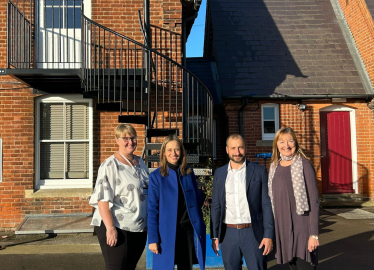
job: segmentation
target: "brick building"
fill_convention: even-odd
[[[226,137],[232,133],[241,133],[247,142],[247,158],[256,162],[255,153],[271,153],[272,143],[275,133],[280,127],[289,126],[295,130],[305,152],[310,158],[316,170],[319,191],[322,199],[347,197],[363,199],[374,198],[374,182],[373,171],[374,145],[373,84],[374,80],[373,65],[374,28],[373,19],[374,6],[369,1],[359,0],[309,0],[305,1],[291,0],[236,1],[208,0],[205,31],[204,57],[187,59],[187,67],[199,77],[209,88],[215,100],[215,113],[217,133],[217,155],[218,165],[227,162],[224,144]],[[260,163],[265,164],[261,158]]]
[[[95,174],[101,162],[115,152],[117,148],[114,139],[114,128],[122,122],[135,124],[139,136],[137,154],[145,157],[149,166],[157,166],[157,153],[164,136],[175,132],[183,139],[191,162],[203,164],[212,154],[212,99],[208,91],[199,80],[182,66],[186,40],[198,11],[201,1],[197,0],[68,0],[8,0],[0,3],[0,75],[0,152],[0,230],[15,230],[25,217],[32,215],[58,215],[91,214],[92,208],[87,204],[95,182]]]

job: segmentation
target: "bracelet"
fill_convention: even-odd
[[[311,235],[311,237],[317,240],[319,239],[319,237],[314,235]]]

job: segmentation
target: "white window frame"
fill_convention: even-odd
[[[61,95],[57,96],[53,95],[49,95],[47,96],[43,96],[36,99],[35,117],[36,121],[35,126],[35,189],[56,189],[79,188],[92,188],[93,170],[93,111],[92,100],[84,98],[80,95]],[[52,180],[54,179],[48,180],[40,179],[40,103],[88,103],[89,131],[89,178],[85,179],[66,179],[62,180],[60,179]]]
[[[261,124],[262,136],[262,140],[273,140],[275,136],[275,134],[279,129],[279,104],[271,103],[261,104]],[[275,116],[275,120],[274,118],[275,124],[275,132],[273,133],[269,133],[265,134],[264,131],[264,119],[263,108],[270,108],[268,107],[274,108]]]

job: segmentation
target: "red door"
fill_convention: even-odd
[[[352,178],[352,166],[351,143],[350,116],[350,112],[320,112],[321,148],[322,183],[322,193],[353,193]]]

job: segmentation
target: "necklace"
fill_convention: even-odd
[[[137,165],[136,168],[124,155],[123,156],[119,150],[118,152],[122,158],[126,160],[130,165],[130,166],[134,172],[133,174],[134,176],[135,177],[139,179],[140,179],[140,177],[139,173],[137,169]],[[135,160],[135,157],[134,158]]]

